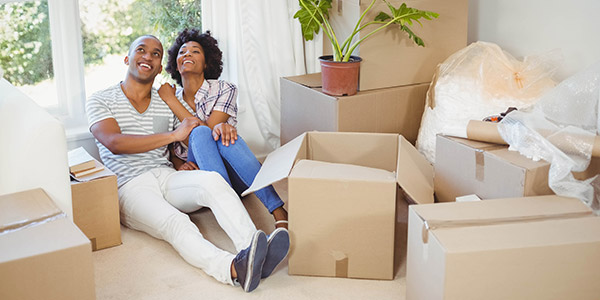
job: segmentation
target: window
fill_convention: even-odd
[[[41,106],[56,112],[59,106],[53,68],[48,9],[48,1],[32,1],[28,2],[5,3],[0,5],[0,66],[4,71],[4,77],[23,92],[32,98]]]
[[[43,0],[36,1],[24,0],[0,0],[0,66],[4,71],[4,78],[34,99],[37,103],[62,120],[68,132],[74,128],[79,128],[81,132],[87,133],[87,122],[84,111],[85,99],[94,92],[116,83],[124,78],[126,68],[123,63],[130,42],[138,36],[145,34],[152,34],[158,37],[167,49],[179,30],[188,27],[201,27],[201,2],[196,0]],[[157,78],[157,83],[163,79]]]

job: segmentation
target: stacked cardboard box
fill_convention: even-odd
[[[73,205],[73,218],[75,223],[84,233],[90,240],[94,251],[114,246],[121,244],[120,219],[116,175],[109,171],[113,175],[110,175],[83,182],[71,181],[71,186]]]
[[[323,131],[341,131],[399,133],[412,143],[415,143],[424,107],[427,89],[435,71],[436,66],[456,51],[466,46],[467,38],[467,0],[446,1],[442,0],[425,1],[421,0],[409,1],[391,0],[391,4],[397,7],[403,2],[414,8],[434,11],[440,14],[440,18],[429,21],[422,27],[417,24],[412,30],[425,40],[426,47],[420,47],[414,44],[405,33],[395,29],[388,29],[372,36],[358,48],[355,53],[363,59],[360,69],[360,92],[354,96],[334,97],[322,94],[320,74],[312,74],[281,79],[281,144],[285,144],[303,132],[314,130]],[[352,0],[350,1],[334,1],[330,16],[330,20],[339,36],[347,36],[360,16],[372,1]],[[389,12],[389,7],[379,0],[365,18],[371,20],[381,11]],[[359,35],[360,37],[368,34],[369,28]],[[329,45],[329,41],[324,39],[324,46]]]
[[[394,249],[406,247],[395,242],[405,240],[401,236],[406,229],[406,219],[402,217],[408,203],[433,203],[432,167],[405,138],[397,134],[361,133],[309,132],[298,137],[270,154],[266,159],[254,182],[244,195],[280,180],[288,178],[289,227],[291,236],[291,246],[289,260],[289,274],[380,279],[394,279]]]
[[[36,189],[18,193],[0,196],[0,299],[95,299],[94,276],[90,242],[85,236],[56,206],[42,189]]]

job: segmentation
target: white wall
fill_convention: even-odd
[[[600,10],[600,1],[595,0],[469,0],[469,9],[468,42],[481,41],[493,42],[517,58],[534,54],[540,54],[555,49],[562,49],[563,63],[559,68],[556,75],[556,80],[562,80],[571,75],[600,60],[600,40],[596,31],[600,28],[600,17],[596,15]]]

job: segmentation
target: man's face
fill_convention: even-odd
[[[127,57],[125,57],[125,64],[128,65],[128,76],[137,81],[143,83],[152,83],[157,75],[162,71],[162,67],[161,63],[163,54],[163,48],[161,43],[156,38],[148,36],[143,36],[134,41],[131,46]]]

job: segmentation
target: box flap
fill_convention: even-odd
[[[324,179],[331,179],[345,181],[367,181],[390,182],[395,182],[395,177],[393,173],[382,169],[360,166],[349,164],[334,163],[310,160],[300,160],[295,165],[289,177],[301,178]]]
[[[302,75],[298,76],[287,77],[285,78],[289,80],[300,84],[311,88],[318,88],[322,87],[321,74],[322,73],[313,73],[311,74]]]
[[[426,160],[424,156],[420,154],[416,148],[406,140],[403,136],[399,136],[398,145],[397,174],[397,181],[400,186],[408,195],[412,200],[419,204],[434,203],[433,174],[433,166]]]
[[[0,196],[0,233],[10,230],[18,229],[27,225],[60,215],[62,212],[49,197],[43,189],[38,188],[36,189],[10,194]]]
[[[268,186],[287,177],[289,174],[297,158],[306,158],[304,157],[299,157],[299,151],[304,148],[306,133],[304,133],[274,151],[268,155],[250,187],[240,195],[244,196]]]
[[[579,200],[575,198],[571,198],[554,195],[548,195],[544,196],[492,199],[474,202],[460,202],[438,203],[434,205],[421,205],[412,207],[418,214],[421,218],[429,223],[460,224],[470,223],[477,224],[493,222],[495,220],[506,220],[531,219],[531,217],[540,216],[547,217],[576,214],[592,214],[592,210]]]

